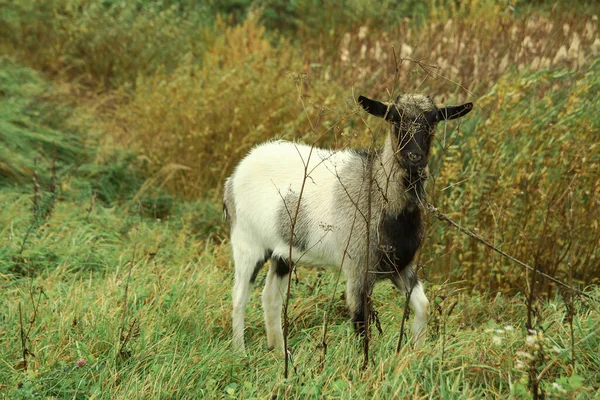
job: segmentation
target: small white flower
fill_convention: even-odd
[[[413,48],[404,43],[401,46],[400,53],[400,57],[403,58],[408,58],[412,55],[413,51]]]
[[[496,345],[500,345],[502,342],[503,340],[504,339],[498,336],[493,336],[492,338],[492,342]]]
[[[553,388],[562,393],[567,393],[567,391],[559,384],[555,382],[552,385]]]
[[[532,335],[528,335],[526,339],[526,344],[529,346],[535,346],[537,343],[537,337]]]
[[[498,334],[504,334],[505,332],[505,330],[503,329],[497,329],[494,331]]]
[[[367,35],[368,31],[368,27],[366,26],[362,26],[359,28],[358,37],[360,39],[365,39]]]
[[[560,348],[555,345],[552,348],[552,349],[555,353],[559,354],[564,350]]]
[[[506,325],[504,328],[505,331],[509,332],[514,331],[514,327],[511,325]]]
[[[523,361],[519,360],[517,360],[516,363],[515,367],[518,369],[525,369],[526,365]]]

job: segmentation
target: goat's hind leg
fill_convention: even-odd
[[[429,301],[424,292],[423,286],[412,267],[408,267],[398,276],[393,277],[392,281],[399,290],[410,296],[409,300],[411,306],[415,312],[415,316],[412,328],[413,336],[413,344],[416,348],[420,347],[424,344],[426,337],[427,325],[429,313]]]
[[[253,246],[244,241],[239,239],[239,235],[234,232],[232,234],[232,245],[235,268],[235,272],[234,285],[232,295],[233,308],[232,315],[233,345],[234,349],[245,354],[244,335],[244,325],[245,309],[251,290],[253,284],[257,274],[264,264],[266,260],[265,251],[259,247]]]
[[[285,352],[281,315],[283,302],[287,295],[288,285],[290,276],[289,271],[289,264],[287,261],[277,257],[272,257],[270,261],[269,271],[266,280],[266,284],[263,291],[262,299],[267,337],[267,342],[269,349],[274,349],[277,351]]]

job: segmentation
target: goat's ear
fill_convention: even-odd
[[[450,106],[439,109],[437,113],[437,121],[450,120],[458,118],[463,116],[467,114],[471,111],[473,107],[473,103],[466,103],[461,105],[455,106]]]
[[[378,117],[383,118],[389,119],[388,115],[388,106],[385,104],[376,100],[372,100],[361,95],[358,99],[359,104],[370,114]]]

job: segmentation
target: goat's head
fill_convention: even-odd
[[[435,127],[439,121],[455,119],[465,115],[472,110],[472,103],[438,108],[431,97],[420,95],[401,95],[392,103],[387,104],[361,96],[357,100],[365,110],[371,114],[385,119],[391,123],[392,135],[396,154],[401,164],[408,172],[410,181],[418,180],[424,176],[423,172],[427,166],[431,145],[433,141]]]

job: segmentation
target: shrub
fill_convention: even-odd
[[[575,273],[576,282],[583,285],[597,283],[599,278],[598,223],[600,216],[600,160],[597,135],[600,128],[600,119],[595,111],[600,105],[596,94],[600,88],[600,78],[596,72],[600,62],[599,58],[589,67],[577,72],[564,69],[506,74],[478,103],[483,110],[472,122],[450,136],[452,144],[447,146],[433,199],[454,218],[471,227],[477,227],[481,235],[493,241],[496,246],[558,279],[567,281],[571,264]],[[434,245],[438,266],[443,274],[466,278],[482,289],[509,290],[519,283],[521,291],[526,292],[524,270],[489,250],[469,242],[467,238],[443,225],[436,225],[431,242],[444,245]],[[541,291],[548,291],[547,281]]]
[[[8,52],[18,55],[21,60],[35,67],[57,73],[66,73],[70,76],[80,78],[84,76],[91,85],[113,86],[126,83],[132,84],[138,75],[151,73],[159,69],[168,70],[174,68],[181,57],[187,53],[202,54],[203,36],[209,24],[206,8],[197,6],[183,10],[175,4],[167,6],[157,1],[144,2],[115,0],[111,1],[55,0],[48,1],[26,0],[4,5],[0,23],[0,43]]]

